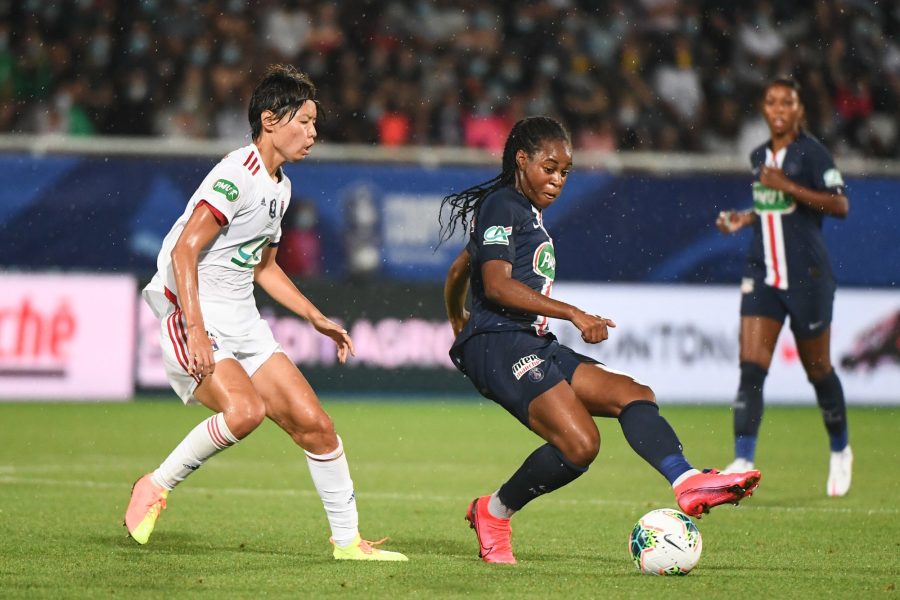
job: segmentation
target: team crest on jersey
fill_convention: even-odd
[[[533,256],[533,269],[535,273],[544,277],[552,281],[555,280],[555,275],[556,261],[554,248],[552,242],[546,241],[539,245]]]
[[[531,371],[535,369],[545,361],[535,354],[531,354],[521,358],[512,366],[513,376],[518,380]],[[528,377],[533,381],[540,381],[543,377],[543,373],[540,373],[540,376],[537,380],[530,376]]]
[[[219,350],[219,346],[216,339],[214,335],[208,332],[207,331],[208,338],[212,348],[214,352]]]
[[[509,245],[509,237],[512,232],[512,227],[496,226],[491,226],[484,231],[483,241],[484,245]]]
[[[231,182],[225,179],[218,179],[212,186],[213,190],[223,195],[228,201],[233,202],[237,200],[239,196],[239,189]]]
[[[780,190],[776,190],[768,187],[759,182],[753,182],[752,187],[753,203],[755,212],[768,212],[791,213],[796,209],[796,203],[792,196]]]

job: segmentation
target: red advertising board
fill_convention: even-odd
[[[80,399],[129,400],[134,393],[135,281],[133,277],[122,275],[88,275],[0,273],[0,399],[76,400]]]

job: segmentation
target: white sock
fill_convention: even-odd
[[[151,475],[152,482],[161,487],[171,490],[210,458],[222,450],[228,448],[239,440],[228,429],[223,413],[218,413],[205,420],[194,428]]]
[[[338,546],[347,546],[358,536],[358,515],[354,490],[341,438],[337,435],[338,445],[333,451],[320,455],[305,452],[310,473],[314,484],[323,504],[330,526],[334,543]]]
[[[692,476],[700,473],[700,471],[696,469],[690,469],[686,471],[675,480],[672,484],[673,489],[680,485],[683,481]]]
[[[517,511],[514,510],[507,507],[500,501],[498,492],[494,492],[491,496],[488,505],[488,511],[493,517],[504,519],[510,519]]]

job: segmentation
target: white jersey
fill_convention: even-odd
[[[251,144],[228,154],[212,169],[190,199],[184,211],[164,239],[157,261],[158,272],[144,291],[144,295],[157,317],[163,318],[170,304],[177,301],[177,290],[171,262],[171,253],[191,214],[203,204],[202,210],[211,210],[222,227],[221,231],[199,256],[198,273],[201,308],[206,317],[207,307],[231,307],[235,323],[246,323],[248,319],[259,318],[253,295],[253,269],[260,261],[264,248],[279,243],[281,236],[281,220],[290,202],[291,188],[289,179],[281,172],[280,182],[276,182],[270,177],[255,145]]]

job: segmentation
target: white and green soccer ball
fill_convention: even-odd
[[[629,551],[635,565],[642,573],[652,575],[686,575],[697,565],[702,551],[702,539],[699,530],[689,516],[675,509],[664,508],[650,511],[638,520],[631,532],[629,542]]]

